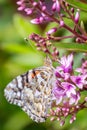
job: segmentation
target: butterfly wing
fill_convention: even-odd
[[[9,83],[5,89],[5,96],[8,101],[13,104],[15,104],[21,107],[34,121],[39,122],[43,122],[45,121],[48,110],[51,106],[51,98],[52,94],[51,94],[53,78],[53,70],[49,67],[44,66],[42,67],[28,71],[28,72],[15,78],[12,82]]]

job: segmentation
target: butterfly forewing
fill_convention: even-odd
[[[31,70],[24,74],[19,76],[14,79],[13,80],[13,81],[9,83],[5,89],[5,96],[7,100],[11,103],[15,104],[21,107],[34,121],[39,122],[43,122],[45,121],[48,110],[51,106],[52,92],[51,94],[52,88],[52,84],[54,80],[53,72],[53,68],[47,66],[43,66],[36,69]]]

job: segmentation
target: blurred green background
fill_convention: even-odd
[[[49,119],[44,123],[39,123],[39,124],[32,121],[19,107],[14,105],[10,105],[6,100],[4,96],[4,89],[7,84],[14,78],[18,75],[19,75],[27,71],[28,70],[38,66],[40,66],[43,64],[44,54],[40,52],[38,52],[31,41],[27,42],[23,39],[33,32],[40,34],[43,34],[41,27],[34,25],[33,25],[29,23],[29,19],[24,17],[23,13],[21,16],[17,10],[16,0],[0,0],[0,130],[87,130],[87,110],[84,110],[78,113],[77,118],[77,119],[74,123],[70,125],[69,123],[69,119],[67,119],[66,124],[62,127],[60,127],[58,121],[50,122]],[[87,22],[87,17],[86,19],[84,14],[81,15],[85,22]],[[76,58],[76,61],[78,61],[77,58],[82,55],[80,54],[78,54]],[[46,27],[46,31],[51,26],[53,25],[50,25]],[[62,31],[66,34],[68,32],[66,31]]]

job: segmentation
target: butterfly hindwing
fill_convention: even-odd
[[[8,101],[13,104],[15,104],[21,107],[34,121],[39,122],[43,122],[45,121],[48,110],[51,106],[51,98],[52,94],[51,93],[52,89],[53,75],[53,69],[49,67],[45,66],[43,66],[36,69],[30,70],[26,73],[22,75],[16,77],[13,81],[9,83],[5,89],[5,96]]]

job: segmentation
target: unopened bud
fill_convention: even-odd
[[[77,37],[76,40],[76,42],[81,43],[81,39]]]
[[[60,8],[61,10],[60,5],[60,4],[58,0],[56,0],[53,5],[52,8],[53,11],[58,11],[56,12],[60,13]]]
[[[39,24],[40,23],[38,18],[34,18],[36,19],[32,19],[30,22],[34,24]]]
[[[63,119],[60,123],[60,126],[62,126],[66,123],[65,122]]]
[[[71,8],[71,12],[74,13],[74,8]]]
[[[46,6],[42,6],[42,11],[45,11],[46,10]]]
[[[17,3],[16,1],[17,5],[21,5],[22,3],[22,1],[17,1]]]
[[[20,6],[19,8],[18,6],[18,11],[20,11],[24,10],[25,7],[24,6]]]
[[[47,33],[49,35],[57,31],[57,28],[53,27],[55,28],[51,28]]]
[[[60,27],[63,27],[64,25],[64,21],[62,19],[60,22]]]
[[[56,119],[53,117],[51,117],[50,121],[54,121]]]
[[[74,20],[76,24],[78,24],[80,16],[80,14],[78,10],[75,15],[75,19]]]
[[[56,9],[58,12],[59,14],[60,12],[60,8],[61,10],[60,4],[58,0],[56,0]]]
[[[37,6],[37,2],[33,2],[33,5],[34,7]]]
[[[28,8],[24,8],[26,9],[24,10],[27,14],[28,15],[32,14],[32,9]]]

